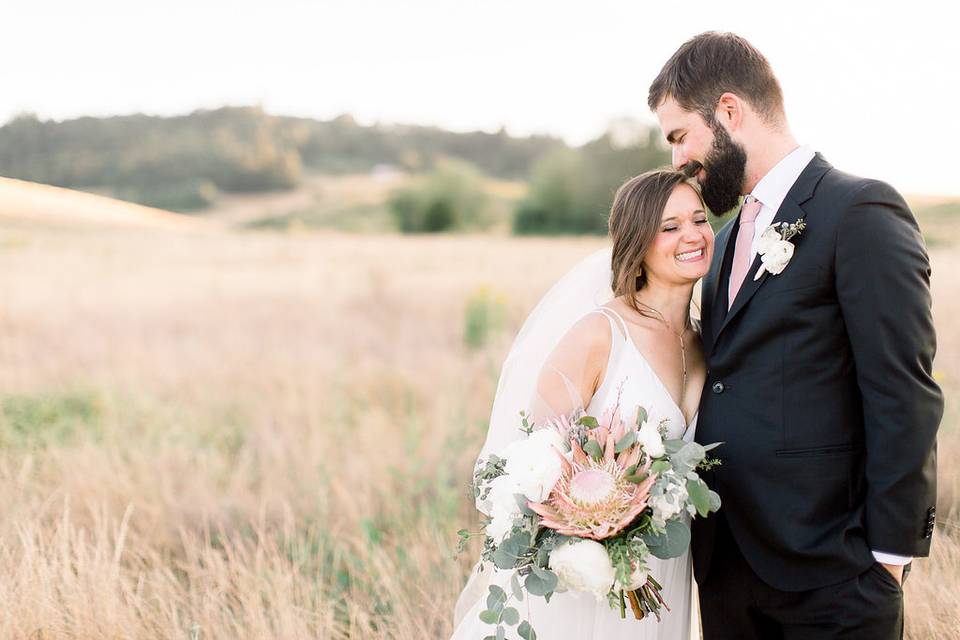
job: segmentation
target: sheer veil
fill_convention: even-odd
[[[546,293],[524,322],[503,364],[492,409],[487,436],[477,461],[502,450],[512,442],[522,437],[520,411],[529,410],[538,402],[538,380],[557,344],[577,322],[589,312],[613,299],[612,284],[611,248],[607,247],[592,254],[577,264]],[[459,625],[464,616],[476,601],[486,596],[487,587],[496,571],[491,568],[481,573],[476,566],[455,607],[455,625]],[[487,514],[488,507],[477,499],[477,509]]]
[[[530,314],[522,326],[503,364],[494,401],[486,439],[480,454],[480,459],[501,450],[513,441],[521,438],[519,411],[530,410],[536,395],[538,378],[546,362],[558,343],[577,321],[590,311],[613,299],[612,284],[611,249],[608,247],[597,251],[578,263],[547,292]]]

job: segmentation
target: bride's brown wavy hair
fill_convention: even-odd
[[[657,169],[631,178],[620,187],[615,195],[608,223],[609,234],[612,241],[612,286],[615,296],[626,296],[626,301],[634,310],[643,315],[649,315],[649,310],[641,309],[635,295],[647,285],[647,278],[642,266],[646,255],[660,230],[664,208],[675,188],[680,185],[688,185],[703,201],[695,182],[682,172],[669,169]]]

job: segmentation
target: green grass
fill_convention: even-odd
[[[75,391],[69,392],[51,392],[44,393],[11,395],[0,398],[0,447],[17,449],[45,447],[55,445],[69,445],[83,438],[99,439],[102,434],[101,422],[103,411],[103,402],[100,396],[92,392]]]

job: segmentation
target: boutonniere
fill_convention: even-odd
[[[778,275],[786,268],[793,256],[795,248],[790,240],[803,232],[806,226],[804,219],[800,218],[795,223],[791,224],[784,222],[767,227],[759,238],[757,251],[761,258],[761,265],[755,275],[753,280],[759,280],[766,271],[774,275]]]

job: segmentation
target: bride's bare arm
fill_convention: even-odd
[[[611,347],[612,336],[609,322],[603,314],[593,313],[586,316],[576,323],[560,341],[549,356],[538,378],[536,396],[530,412],[535,422],[587,407],[603,379]]]

